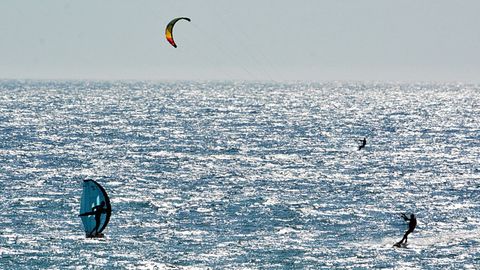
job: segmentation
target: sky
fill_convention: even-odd
[[[349,81],[447,81],[480,83],[480,0],[451,1],[447,0],[246,0],[239,1],[225,0],[86,0],[80,1],[60,0],[0,0],[0,79],[67,79],[188,80]],[[179,21],[173,31],[178,48],[173,48],[164,38],[165,25],[174,17],[188,16],[192,22]]]

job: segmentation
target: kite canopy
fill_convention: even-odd
[[[102,213],[100,219],[100,223],[98,227],[98,233],[100,233],[104,230],[108,223],[110,218],[111,212],[111,206],[109,198],[104,188],[93,180],[84,180],[83,185],[83,190],[81,198],[80,207],[80,214],[85,231],[87,235],[92,235],[96,226],[96,222],[95,217],[91,212],[93,208],[99,205],[104,201],[106,209],[105,213]]]
[[[180,18],[176,18],[169,22],[167,26],[166,25],[165,35],[167,40],[172,46],[176,48],[177,46],[173,38],[173,28],[177,21],[182,20],[186,20],[190,22],[191,21],[189,18],[185,17],[178,17]]]

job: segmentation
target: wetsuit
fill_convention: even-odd
[[[101,217],[102,213],[105,213],[106,211],[101,204],[92,208],[92,212],[94,213],[95,217],[96,224],[94,229],[92,231],[92,235],[94,231],[96,235],[98,233],[98,229],[101,221]]]
[[[358,150],[360,150],[366,146],[366,139],[365,137],[362,141],[362,145],[359,146]]]
[[[98,234],[98,230],[101,222],[101,216],[102,214],[107,212],[107,211],[104,207],[104,203],[101,204],[93,207],[91,212],[84,213],[79,215],[80,216],[85,216],[94,215],[95,221],[96,223],[94,228],[89,234],[89,236],[96,236],[94,235]]]
[[[405,232],[404,236],[400,242],[399,241],[400,245],[405,240],[404,244],[405,243],[407,243],[407,239],[408,235],[409,234],[414,231],[415,228],[417,224],[417,221],[414,215],[412,214],[410,218],[408,218],[405,216],[403,216],[404,220],[409,221],[409,227],[407,231]]]

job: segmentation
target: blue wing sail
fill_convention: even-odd
[[[86,235],[92,235],[96,232],[101,233],[106,227],[110,219],[111,211],[111,207],[109,198],[106,192],[103,187],[93,180],[84,180],[83,185],[83,190],[80,205],[80,215],[84,228]],[[104,211],[100,217],[100,223],[97,228],[95,216],[92,211],[94,207],[101,205],[101,202],[105,202]]]

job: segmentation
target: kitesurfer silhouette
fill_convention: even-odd
[[[105,203],[103,200],[99,205],[92,207],[92,211],[90,212],[85,213],[78,215],[81,216],[95,215],[95,221],[96,223],[94,228],[90,234],[88,235],[90,236],[94,236],[98,235],[98,231],[100,224],[101,220],[101,216],[102,214],[107,212],[107,209],[104,208],[105,204]]]
[[[405,214],[402,214],[402,219],[403,217],[405,221],[409,221],[408,228],[408,229],[405,233],[401,241],[395,244],[394,246],[399,246],[404,243],[406,244],[408,235],[409,234],[414,231],[415,228],[417,224],[417,221],[415,216],[412,212],[409,219]]]
[[[364,136],[364,139],[359,142],[363,142],[362,143],[359,147],[358,150],[359,150],[363,149],[366,145],[366,139]]]

